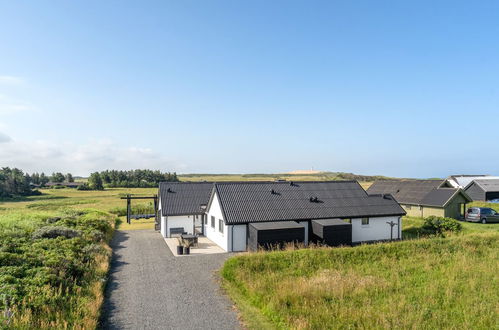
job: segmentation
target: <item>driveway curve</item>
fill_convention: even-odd
[[[218,254],[181,257],[174,257],[160,234],[152,230],[135,230],[131,231],[117,231],[111,245],[113,249],[110,276],[106,291],[100,328],[107,329],[240,329],[236,313],[227,297],[221,292],[214,273],[230,255]]]

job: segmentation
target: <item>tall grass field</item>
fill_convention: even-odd
[[[248,328],[315,329],[497,329],[499,325],[498,313],[499,309],[499,243],[497,231],[455,236],[447,238],[430,238],[372,245],[365,245],[354,248],[324,248],[256,253],[236,256],[227,261],[221,271],[224,286],[238,307]]]
[[[158,189],[124,188],[101,191],[79,191],[71,189],[45,189],[42,195],[0,201],[0,328],[29,329],[93,329],[97,328],[111,253],[108,243],[112,236],[117,220],[121,219],[121,228],[128,229],[153,228],[154,219],[135,221],[131,226],[122,221],[126,203],[119,198],[129,193],[139,196],[156,194]],[[153,207],[148,203],[133,203],[133,210],[138,213],[149,212]]]

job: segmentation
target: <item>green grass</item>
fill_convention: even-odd
[[[402,218],[403,228],[403,239],[412,239],[423,238],[432,234],[421,227],[423,227],[424,219],[420,217],[409,217],[407,216]],[[468,222],[464,221],[460,221],[462,227],[462,232],[454,235],[464,235],[472,233],[489,232],[494,232],[499,234],[499,224],[493,223],[485,224]]]
[[[228,260],[221,271],[224,286],[239,308],[242,318],[249,328],[259,329],[266,328],[332,329],[375,328],[467,329],[490,329],[498,327],[499,289],[497,278],[499,270],[499,237],[497,232],[467,234],[448,238],[432,238],[363,246],[352,248],[323,248],[238,255]]]

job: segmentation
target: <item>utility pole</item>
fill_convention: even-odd
[[[390,240],[391,242],[393,239],[393,227],[399,225],[395,222],[391,221],[389,222],[385,222],[390,225],[391,229],[391,233]]]

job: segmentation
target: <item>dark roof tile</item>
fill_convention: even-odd
[[[227,224],[272,221],[301,220],[333,218],[344,218],[372,216],[402,215],[406,213],[394,199],[388,199],[381,196],[369,196],[356,181],[341,181],[319,182],[298,182],[293,185],[288,182],[262,182],[216,183],[215,187],[226,219]],[[317,197],[319,202],[310,202],[311,197]]]

